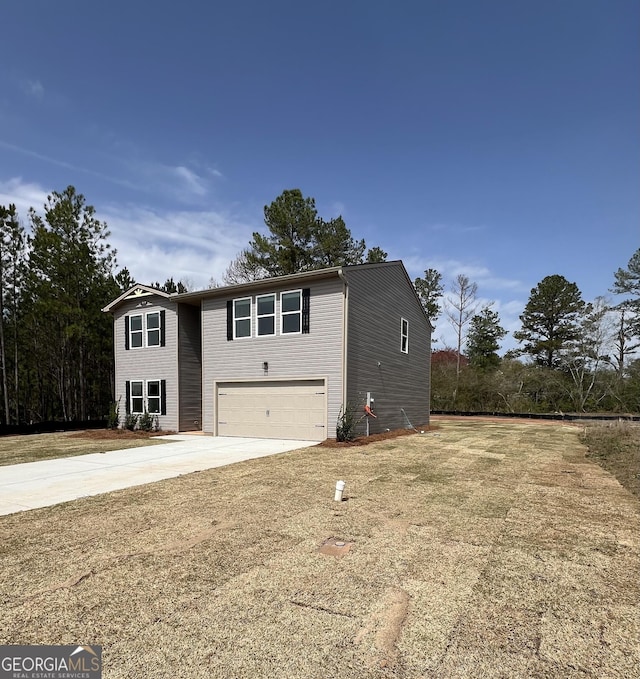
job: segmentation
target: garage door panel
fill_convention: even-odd
[[[323,380],[300,380],[302,381],[230,383],[220,383],[217,389],[218,435],[237,436],[249,436],[267,438],[284,438],[306,440],[323,440],[326,436],[326,409],[325,386]]]

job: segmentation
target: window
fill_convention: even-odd
[[[146,314],[147,340],[147,346],[160,346],[160,312],[152,312]]]
[[[145,412],[156,415],[166,415],[166,380],[133,380],[126,382],[126,412],[138,415],[145,413]]]
[[[311,292],[308,287],[301,290],[289,291],[280,293],[280,308],[279,312],[280,322],[278,332],[276,320],[276,302],[278,297],[276,293],[260,294],[255,296],[255,300],[251,297],[226,300],[226,331],[227,341],[242,338],[273,336],[277,334],[310,334],[310,300]]]
[[[269,294],[256,297],[257,321],[257,336],[275,335],[275,294]]]
[[[143,346],[143,316],[141,315],[134,315],[129,317],[130,337],[130,346],[133,348],[139,348]]]
[[[401,317],[401,351],[404,353],[408,353],[408,321]]]
[[[236,338],[251,337],[251,298],[240,299],[234,300],[233,306],[234,318],[234,337]]]
[[[149,347],[161,347],[165,346],[165,310],[143,313],[125,316],[125,349]]]
[[[130,386],[131,392],[131,412],[134,414],[142,414],[144,411],[144,402],[143,381],[132,381]]]
[[[302,328],[302,295],[300,290],[295,291],[281,293],[281,334],[300,333]]]
[[[147,381],[147,411],[152,414],[160,414],[161,410],[161,389],[159,380],[155,380],[151,381]]]

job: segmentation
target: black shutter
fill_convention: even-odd
[[[310,289],[305,287],[302,291],[302,334],[309,334],[310,330]]]
[[[233,340],[233,301],[228,299],[227,304],[227,341]]]
[[[125,350],[129,350],[129,316],[125,316]]]
[[[164,347],[165,345],[165,310],[161,310],[160,313],[160,346]]]
[[[160,386],[161,388],[161,415],[166,415],[167,411],[166,404],[166,380],[161,380]]]
[[[131,411],[130,406],[130,391],[131,393],[130,385],[130,381],[126,381],[126,402],[125,406],[126,414],[130,414]]]

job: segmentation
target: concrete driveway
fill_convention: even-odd
[[[171,443],[27,463],[0,467],[0,515],[5,515],[144,484],[242,461],[317,445],[317,442],[303,441],[185,435],[169,435],[158,437]]]

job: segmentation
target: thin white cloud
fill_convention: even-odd
[[[23,147],[18,146],[2,140],[0,140],[0,147],[35,159],[41,161],[76,172],[88,174],[107,181],[114,184],[128,188],[137,188],[127,180],[119,178],[112,177],[88,168],[69,163],[63,160],[51,157]]]
[[[488,267],[451,258],[429,258],[417,255],[402,258],[412,280],[423,275],[426,269],[433,268],[442,273],[445,290],[445,298],[451,296],[451,284],[459,274],[467,275],[471,282],[478,283],[478,311],[485,305],[492,303],[492,309],[499,314],[501,326],[509,332],[502,342],[502,352],[517,346],[511,333],[520,328],[519,316],[522,312],[526,302],[519,298],[528,291],[528,287],[518,280],[503,278],[494,275]],[[436,331],[433,337],[438,340],[433,348],[455,347],[457,343],[456,332],[447,319],[446,315],[443,311],[436,322]]]
[[[425,270],[432,268],[441,273],[446,286],[459,275],[466,275],[472,282],[476,282],[481,290],[496,291],[504,290],[517,291],[529,290],[520,280],[510,279],[495,276],[491,270],[485,266],[454,259],[436,258],[429,258],[413,255],[402,259],[412,279],[423,276]]]
[[[37,210],[40,210],[46,201],[48,192],[37,184],[25,182],[19,177],[15,177],[5,181],[0,181],[0,205],[8,206],[10,204],[15,204],[20,218],[25,223],[29,208],[32,207]]]
[[[202,178],[195,173],[184,166],[178,166],[172,169],[176,176],[184,182],[186,189],[195,195],[200,196],[206,195],[207,191],[206,185]]]
[[[188,279],[198,288],[206,287],[211,277],[220,279],[231,261],[248,243],[255,226],[243,222],[232,215],[216,211],[161,211],[148,208],[111,206],[100,210],[100,218],[106,221],[111,231],[110,243],[118,250],[117,259],[120,268],[127,267],[136,280],[143,283],[164,282],[167,278]]]
[[[221,178],[223,174],[205,167],[201,172],[185,164],[170,165],[132,157],[124,160],[127,175],[131,176],[138,186],[144,186],[147,193],[169,196],[183,203],[191,205],[196,200],[201,206],[205,198],[210,195],[214,180]]]
[[[141,283],[162,282],[171,277],[175,280],[187,279],[197,288],[206,288],[211,277],[220,280],[228,265],[248,243],[256,226],[222,210],[202,210],[164,211],[154,208],[123,205],[96,205],[97,218],[106,223],[111,233],[109,242],[117,251],[118,269],[127,267],[135,279]],[[0,181],[0,205],[16,204],[19,216],[25,224],[30,206],[40,214],[50,192],[35,183],[26,182],[18,177]]]
[[[27,80],[22,82],[22,88],[25,93],[29,96],[39,101],[44,100],[45,91],[44,87],[39,80]]]

